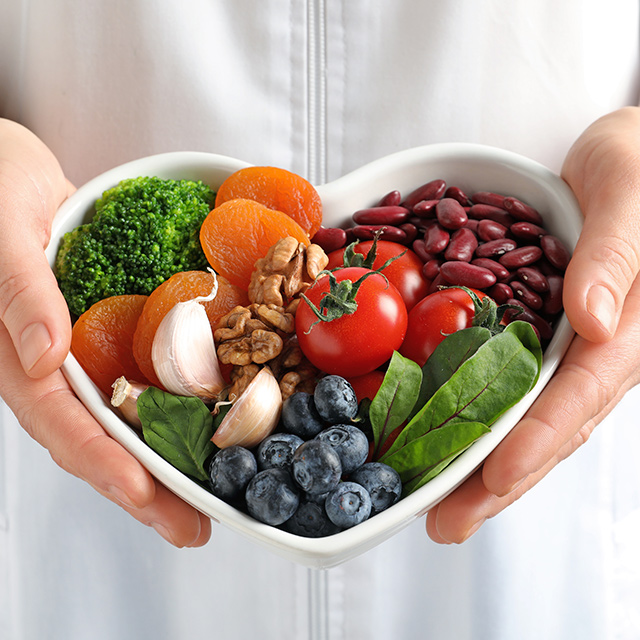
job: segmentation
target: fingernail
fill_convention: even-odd
[[[151,522],[150,525],[156,532],[168,542],[173,545],[175,545],[171,534],[167,528],[163,525],[159,523],[155,522]]]
[[[470,528],[465,535],[463,539],[463,542],[467,540],[479,530],[486,521],[486,518],[483,518],[477,522],[472,526]]]
[[[136,507],[133,503],[128,494],[123,490],[121,488],[114,485],[108,486],[108,491],[113,498],[122,505],[126,507],[135,509]]]
[[[27,326],[23,331],[20,338],[19,355],[24,371],[29,372],[46,353],[52,345],[52,341],[47,327],[43,323],[37,322]]]
[[[590,288],[587,297],[587,310],[610,336],[615,332],[616,322],[616,306],[614,297],[610,290],[606,287],[602,285],[595,285]]]

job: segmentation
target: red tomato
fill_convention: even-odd
[[[430,285],[429,280],[425,278],[422,271],[423,263],[415,253],[403,245],[393,242],[380,240],[377,244],[376,258],[373,265],[373,269],[378,269],[390,258],[405,253],[394,261],[382,271],[392,284],[397,288],[404,300],[409,311],[416,303],[426,296]],[[329,253],[328,270],[343,266],[344,249],[340,249]],[[355,251],[363,255],[367,254],[374,241],[362,241],[355,246]]]
[[[366,273],[372,273],[361,284],[355,297],[357,308],[354,313],[328,321],[320,321],[306,302],[301,300],[296,313],[296,331],[300,347],[309,361],[323,372],[348,377],[359,376],[374,370],[386,362],[402,343],[407,328],[407,311],[399,291],[379,274],[374,274],[368,269],[352,267],[335,271],[334,276],[338,282],[349,280],[355,282]],[[306,295],[313,304],[319,308],[323,297],[330,289],[330,276],[323,276],[307,290]]]
[[[349,378],[348,380],[355,392],[359,403],[365,398],[373,399],[380,387],[384,378],[384,372],[379,370],[375,370],[360,376]]]
[[[403,355],[423,366],[435,348],[447,335],[471,326],[475,311],[472,299],[464,290],[457,288],[447,288],[435,292],[427,296],[410,311],[405,339],[399,351]],[[481,300],[486,296],[482,292],[473,290]]]

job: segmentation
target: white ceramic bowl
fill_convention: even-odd
[[[491,432],[480,439],[432,481],[384,512],[353,528],[329,537],[312,539],[296,536],[256,521],[226,504],[182,474],[147,446],[138,435],[111,410],[109,401],[93,384],[71,354],[64,362],[64,372],[75,392],[108,433],[136,457],[160,481],[190,504],[211,518],[283,557],[310,567],[327,568],[344,562],[370,549],[393,535],[424,514],[468,477],[516,424],[549,380],[573,337],[573,331],[564,315],[558,322],[554,337],[545,352],[543,367],[537,387],[495,423]],[[543,215],[547,229],[573,249],[581,229],[582,215],[569,188],[558,176],[537,163],[512,153],[484,146],[464,144],[441,144],[415,148],[380,159],[318,189],[323,201],[325,226],[344,224],[352,212],[375,202],[387,192],[398,188],[403,194],[432,179],[440,178],[469,192],[486,190],[515,196],[537,208]],[[54,222],[53,235],[47,254],[52,265],[61,235],[92,217],[94,203],[104,191],[123,179],[143,175],[173,178],[200,179],[216,188],[230,173],[248,164],[236,159],[207,153],[178,152],[147,157],[118,167],[95,178],[82,187],[62,205]]]

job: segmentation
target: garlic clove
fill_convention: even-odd
[[[129,425],[139,429],[142,427],[140,419],[137,410],[137,400],[141,393],[148,388],[148,385],[133,381],[129,381],[123,376],[116,380],[112,386],[113,390],[111,401],[112,406],[118,408]]]
[[[156,332],[152,345],[152,361],[156,375],[166,390],[176,395],[200,397],[204,401],[216,399],[226,385],[221,373],[212,331],[206,311],[197,298],[176,304],[162,320]]]
[[[283,402],[279,386],[275,377],[268,367],[264,367],[249,384],[227,413],[213,436],[212,441],[218,448],[225,448],[234,445],[250,448],[256,445],[275,430],[279,420]]]

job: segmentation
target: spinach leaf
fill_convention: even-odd
[[[392,432],[408,418],[416,403],[422,379],[422,373],[420,365],[394,351],[381,385],[369,408],[369,416],[374,437],[374,460],[380,448]]]
[[[404,493],[408,494],[425,484],[434,477],[454,459],[470,446],[477,439],[490,431],[489,427],[479,422],[465,422],[450,424],[429,432],[407,444],[394,453],[385,458],[384,462],[398,471],[402,480]]]
[[[138,414],[141,420],[144,440],[155,451],[180,471],[199,480],[205,480],[209,477],[204,467],[205,461],[215,449],[215,445],[210,441],[213,434],[213,417],[205,404],[199,398],[175,396],[150,386],[139,397],[137,402]]]
[[[440,387],[448,381],[458,368],[476,352],[481,345],[491,338],[492,334],[489,329],[482,327],[470,327],[453,333],[437,346],[423,367],[423,379],[418,399],[411,417],[422,407]]]

